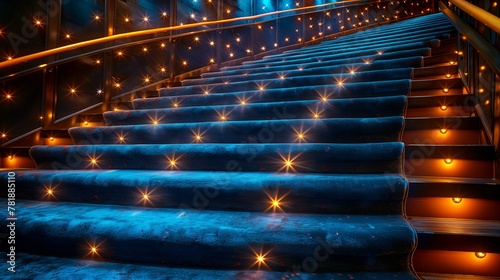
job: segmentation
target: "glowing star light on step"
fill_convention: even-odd
[[[293,172],[297,172],[296,168],[300,166],[297,161],[297,160],[300,156],[300,154],[296,155],[297,156],[292,157],[290,153],[289,154],[285,156],[280,153],[279,155],[281,160],[281,168],[278,169],[278,172],[285,171],[285,172],[289,172],[290,170]]]
[[[258,252],[252,248],[251,248],[253,255],[254,263],[251,265],[252,267],[257,266],[257,269],[260,269],[262,266],[268,268],[270,267],[267,265],[267,261],[269,261],[269,257],[268,256],[272,249],[268,250],[267,252],[263,252],[263,251],[262,247]]]
[[[171,155],[173,156],[166,156],[167,164],[167,169],[174,170],[180,170],[179,167],[179,160],[182,156],[183,155],[177,156],[176,157],[175,153]]]
[[[198,143],[202,143],[203,141],[203,135],[208,131],[204,130],[206,131],[200,131],[199,127],[197,131],[195,131],[191,130],[191,131],[193,135],[193,140],[192,142]]]
[[[95,243],[97,242],[89,242],[85,240],[87,246],[87,251],[88,253],[83,257],[87,257],[89,256],[93,258],[101,258],[100,252],[101,252],[100,246],[101,247],[104,241],[98,244]]]
[[[268,199],[268,201],[269,205],[265,211],[266,212],[271,210],[274,212],[278,211],[283,212],[284,212],[283,208],[286,204],[283,200],[288,194],[289,193],[284,193],[286,194],[280,196],[278,192],[278,190],[276,190],[274,194],[271,194],[266,191],[264,191]]]
[[[152,193],[157,189],[154,189],[150,191],[149,192],[148,187],[146,187],[145,190],[140,190],[142,189],[137,188],[140,194],[140,199],[139,204],[143,203],[141,204],[144,206],[146,206],[148,204],[155,206],[152,201]]]

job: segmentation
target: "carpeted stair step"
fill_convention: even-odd
[[[190,123],[108,126],[94,127],[90,128],[84,127],[73,127],[69,131],[74,143],[82,143],[99,135],[99,142],[93,144],[114,144],[118,143],[135,144],[180,144],[188,142],[196,142],[197,135],[201,135],[203,143],[240,143],[257,141],[263,143],[284,143],[297,142],[320,143],[365,143],[398,141],[404,120],[402,116],[398,117],[372,118],[352,118],[279,120],[264,120]]]
[[[356,42],[354,47],[352,42],[336,44],[328,48],[323,47],[315,50],[311,50],[298,54],[288,54],[280,57],[266,58],[261,60],[249,61],[245,61],[239,66],[224,67],[222,70],[236,69],[235,67],[263,65],[287,61],[291,63],[302,62],[301,60],[315,60],[319,59],[324,60],[330,60],[334,57],[333,55],[348,57],[352,57],[377,53],[377,51],[390,52],[398,51],[398,45],[401,43],[407,44],[413,42],[429,41],[435,39],[444,40],[450,37],[449,33],[453,32],[452,28],[448,27],[447,29],[440,30],[416,36],[412,36],[409,40],[401,36],[403,35],[397,35],[399,40],[391,40],[389,44],[387,42],[388,38],[382,37],[375,40],[368,40],[364,42]]]
[[[291,50],[287,50],[280,54],[272,54],[264,57],[264,59],[276,57],[280,57],[285,55],[292,54],[290,55],[312,51],[318,49],[325,49],[321,47],[331,47],[340,44],[345,44],[355,42],[363,43],[366,41],[377,41],[382,37],[386,37],[390,40],[399,40],[401,36],[408,37],[409,39],[414,36],[418,36],[422,34],[431,33],[436,30],[450,30],[451,24],[447,19],[441,19],[436,21],[432,20],[424,23],[414,23],[409,26],[394,28],[390,25],[373,28],[355,33],[348,36],[342,36],[333,40],[324,41],[319,44],[304,48],[295,49]]]
[[[17,188],[16,199],[34,200],[41,199],[50,201],[121,205],[128,206],[133,205],[158,208],[182,208],[208,209],[234,211],[338,214],[373,214],[380,215],[399,214],[403,203],[402,199],[407,190],[407,180],[399,174],[361,174],[354,176],[343,174],[310,174],[247,172],[230,172],[178,171],[172,166],[173,171],[123,170],[97,170],[57,171],[39,170],[27,172],[18,170],[16,184]],[[274,200],[279,200],[279,207],[272,205]],[[148,194],[148,200],[144,200],[143,194]],[[181,158],[178,167],[182,169]]]
[[[314,113],[318,111],[319,118],[356,118],[398,116],[403,115],[403,110],[406,99],[403,90],[401,96],[392,96],[330,99],[334,93],[325,92],[317,95],[317,100],[253,103],[242,106],[241,102],[233,97],[233,101],[241,103],[232,105],[200,106],[183,107],[162,109],[149,109],[125,111],[113,111],[105,112],[104,116],[107,125],[154,124],[155,120],[158,124],[166,123],[208,122],[227,121],[236,121],[290,119],[303,119],[307,117],[314,118]],[[186,106],[187,100],[183,100],[182,105]]]
[[[278,79],[285,79],[290,77],[326,74],[357,73],[365,71],[380,70],[394,68],[419,67],[423,66],[423,61],[422,56],[429,54],[430,56],[430,48],[424,48],[421,56],[416,56],[384,60],[378,60],[374,61],[369,64],[365,62],[361,63],[336,65],[336,64],[318,67],[314,67],[300,70],[296,69],[278,73],[272,72],[257,72],[232,75],[226,75],[218,77],[191,79],[187,79],[182,82],[183,86],[219,83],[223,83],[226,81],[236,82],[237,81],[244,81],[273,78]]]
[[[344,74],[322,75],[315,75],[303,77],[291,77],[283,80],[271,79],[255,81],[243,81],[218,84],[213,84],[209,86],[189,86],[174,88],[165,88],[159,90],[159,96],[179,96],[191,94],[206,94],[207,91],[220,93],[225,92],[237,92],[252,89],[261,91],[265,94],[266,89],[273,89],[277,88],[281,89],[312,85],[310,84],[319,85],[338,84],[340,88],[343,84],[351,83],[384,80],[389,79],[402,79],[411,78],[412,68],[392,68],[394,69],[378,70],[362,72],[353,75],[349,73]]]
[[[137,99],[127,103],[127,109],[103,114],[107,126],[80,127],[69,130],[75,145],[36,146],[29,151],[37,165],[37,170],[16,170],[16,254],[19,264],[28,267],[19,275],[23,280],[39,277],[83,277],[95,273],[97,278],[238,279],[418,279],[412,268],[411,258],[416,246],[417,233],[407,219],[404,205],[408,191],[408,182],[403,173],[405,156],[418,149],[429,148],[424,144],[404,146],[401,141],[403,128],[412,129],[432,120],[403,120],[410,88],[421,84],[411,82],[415,67],[451,58],[447,56],[429,60],[425,58],[456,32],[443,15],[433,15],[384,26],[320,44],[223,69],[184,83],[183,87],[161,89],[157,98]],[[442,153],[459,152],[462,146],[442,146],[430,154],[441,162]],[[485,157],[494,152],[491,147],[477,145],[471,150]],[[462,154],[460,158],[472,158],[478,155]],[[0,202],[8,204],[5,196]]]
[[[264,91],[247,89],[237,92],[227,93],[194,94],[181,96],[163,97],[147,99],[137,99],[133,100],[133,105],[135,109],[176,108],[180,107],[203,106],[242,104],[273,102],[281,102],[303,100],[317,100],[321,99],[323,94],[330,95],[329,99],[344,98],[351,98],[374,97],[384,96],[405,95],[409,94],[411,80],[409,79],[393,80],[386,79],[381,81],[350,83],[346,83],[341,86],[337,84],[323,85],[308,85],[300,87],[267,89]],[[284,110],[277,113],[277,118],[283,118],[282,116],[288,113]]]
[[[77,259],[30,255],[26,254],[18,254],[18,260],[16,260],[17,265],[23,268],[27,279],[37,279],[41,274],[48,279],[65,279],[70,275],[75,279],[83,279],[88,278],[90,274],[96,279],[122,279],[127,276],[133,279],[155,279],[160,278],[172,280],[218,280],[222,279],[231,280],[262,280],[291,279],[299,277],[304,280],[323,280],[382,279],[414,280],[417,279],[412,273],[406,272],[354,272],[332,273],[309,273],[305,272],[302,263],[296,264],[300,269],[300,277],[298,273],[299,269],[294,273],[291,267],[290,271],[282,272],[276,272],[257,270],[221,270],[180,268],[160,266],[154,266],[130,264],[107,262]],[[309,266],[306,269],[310,270]]]
[[[375,51],[373,55],[355,58],[336,59],[325,61],[324,60],[318,61],[318,60],[300,63],[301,64],[291,64],[275,65],[272,67],[260,67],[225,70],[217,72],[209,72],[201,75],[202,78],[218,77],[228,75],[226,76],[241,74],[243,74],[273,72],[283,72],[301,69],[307,69],[328,66],[333,66],[343,64],[351,64],[356,63],[367,64],[367,62],[373,63],[378,60],[387,60],[401,58],[407,58],[411,56],[415,56],[415,50],[422,52],[422,51],[427,52],[425,48],[431,48],[440,45],[440,40],[435,39],[425,42],[421,42],[405,44],[401,44],[397,46],[398,50],[393,52],[379,54]],[[424,50],[420,49],[424,48]]]
[[[37,165],[37,169],[134,169],[167,170],[171,164],[169,158],[182,157],[178,163],[182,170],[201,171],[226,171],[236,164],[245,172],[289,172],[338,173],[354,174],[369,173],[399,173],[401,169],[401,163],[403,148],[403,144],[398,142],[357,144],[311,144],[307,143],[285,144],[210,144],[198,143],[194,144],[104,145],[98,145],[101,135],[97,134],[87,141],[95,145],[61,146],[35,146],[29,151]],[[200,130],[201,140],[194,138],[193,142],[204,140]],[[270,130],[269,137],[275,134]]]
[[[400,25],[389,25],[381,26],[374,28],[357,32],[349,35],[350,36],[342,36],[333,40],[326,41],[321,43],[321,45],[329,45],[346,42],[350,42],[354,41],[377,38],[381,36],[404,34],[411,38],[411,35],[417,33],[417,35],[421,31],[430,31],[447,26],[451,26],[451,23],[446,18],[442,18],[436,19],[428,19],[424,22],[420,22],[415,19],[407,21]],[[289,53],[299,52],[303,50],[308,50],[305,48],[300,49],[290,50],[284,52],[284,54]],[[317,46],[312,46],[313,48]]]
[[[286,51],[282,53],[265,56],[261,61],[269,61],[285,59],[289,57],[293,57],[307,55],[312,55],[316,52],[321,54],[335,52],[339,51],[344,52],[349,49],[354,50],[359,47],[365,48],[371,45],[374,46],[385,48],[391,45],[395,46],[395,42],[404,44],[410,42],[424,41],[432,39],[444,39],[455,32],[456,32],[449,23],[447,25],[440,28],[433,27],[429,28],[424,27],[418,30],[418,32],[398,33],[388,32],[388,34],[384,33],[369,35],[359,38],[341,37],[335,40],[322,42],[321,44],[306,47],[294,50]],[[381,43],[385,40],[390,42],[388,46]],[[259,61],[253,62],[249,61],[243,63],[246,64],[258,63]],[[346,38],[345,42],[340,40]],[[357,47],[353,47],[354,44]]]
[[[16,201],[18,220],[23,221],[23,226],[16,228],[16,247],[18,252],[29,251],[38,254],[52,254],[57,257],[81,258],[92,254],[91,246],[96,247],[93,258],[101,258],[112,261],[175,266],[179,265],[201,268],[244,269],[258,268],[256,261],[258,254],[266,254],[265,269],[287,272],[292,266],[317,253],[326,260],[317,263],[317,272],[338,271],[409,271],[410,252],[414,249],[416,238],[415,232],[407,220],[400,215],[335,215],[235,212],[188,209],[157,209],[102,205],[97,208],[93,205],[61,202],[56,206],[52,203],[25,201]]]
[[[364,56],[378,54],[378,52],[385,52],[383,53],[395,52],[405,50],[398,48],[400,42],[391,42],[391,44],[383,43],[383,39],[381,43],[376,41],[358,44],[354,47],[348,44],[344,46],[340,45],[335,45],[335,48],[329,48],[325,50],[302,54],[293,55],[289,55],[274,59],[268,59],[253,61],[249,61],[238,66],[225,67],[221,70],[228,70],[242,68],[252,68],[262,66],[271,65],[269,66],[283,64],[283,62],[296,63],[305,63],[318,60],[327,61],[340,58],[348,58]],[[437,39],[446,39],[450,36],[446,34],[436,33],[441,35],[429,36],[432,34],[427,34],[421,38],[413,38],[409,41],[405,40],[400,41],[406,44],[413,42],[429,41]]]

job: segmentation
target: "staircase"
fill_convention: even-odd
[[[80,277],[151,279],[417,279],[410,261],[416,246],[417,232],[407,219],[404,206],[409,184],[404,172],[403,130],[407,108],[416,105],[407,102],[411,89],[415,90],[415,69],[424,66],[432,51],[447,43],[454,29],[442,14],[433,14],[357,33],[327,42],[204,74],[199,79],[185,80],[182,87],[166,88],[159,91],[159,97],[133,100],[133,110],[109,111],[104,116],[107,126],[71,128],[69,132],[75,145],[33,147],[30,152],[37,165],[37,170],[16,170],[16,275],[22,279],[40,276],[48,278]]]

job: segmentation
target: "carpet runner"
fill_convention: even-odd
[[[401,138],[406,104],[413,68],[421,66],[424,57],[454,30],[442,14],[433,14],[371,29],[320,44],[221,69],[217,72],[203,74],[199,79],[185,80],[182,87],[160,89],[159,97],[133,100],[134,110],[105,112],[106,127],[72,127],[69,132],[74,142],[72,146],[35,146],[30,152],[37,165],[37,170],[16,170],[16,278],[27,279],[38,277],[52,279],[71,277],[109,279],[418,279],[412,268],[411,257],[416,245],[416,233],[406,218],[404,208],[408,185],[403,173],[403,145]],[[8,204],[5,193],[1,203]]]

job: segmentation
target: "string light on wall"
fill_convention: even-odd
[[[101,18],[101,15],[98,13],[93,13],[93,21],[98,22],[100,22]]]
[[[4,100],[9,101],[13,100],[13,94],[9,92],[5,92],[4,95]]]
[[[33,21],[34,26],[41,27],[43,26],[43,19],[39,19],[35,18]]]

